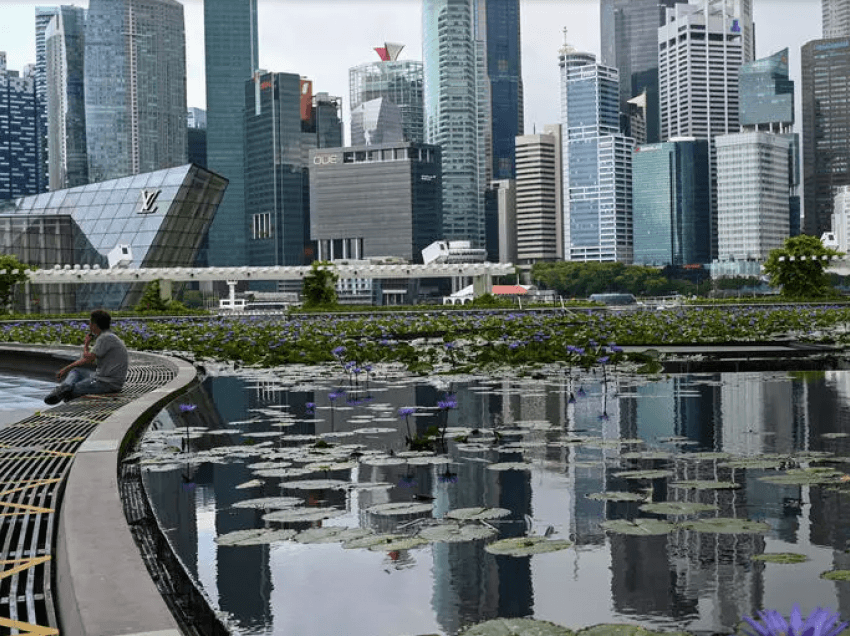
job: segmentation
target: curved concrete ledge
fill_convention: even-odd
[[[181,636],[181,631],[150,575],[127,523],[119,491],[118,477],[122,452],[132,442],[139,431],[164,405],[196,381],[196,371],[189,362],[164,356],[133,352],[133,362],[149,360],[160,367],[169,366],[174,378],[163,385],[145,392],[117,409],[101,422],[76,451],[62,494],[55,551],[55,584],[54,595],[57,616],[62,633],[80,636]],[[39,347],[3,345],[1,369],[35,377],[52,377],[57,367],[76,355],[78,347]]]

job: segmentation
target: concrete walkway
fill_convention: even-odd
[[[181,632],[146,567],[125,516],[119,492],[120,453],[156,412],[197,380],[193,365],[175,358],[133,352],[128,380],[120,394],[84,397],[49,409],[45,408],[0,429],[0,628],[1,634],[15,628],[24,634],[47,636],[58,634],[80,636],[180,636]],[[80,353],[76,347],[0,346],[0,372],[51,380],[56,370]]]

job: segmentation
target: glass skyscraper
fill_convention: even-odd
[[[617,69],[596,63],[595,55],[577,51],[566,44],[560,51],[563,188],[564,225],[564,259],[570,261],[605,261],[632,262],[632,159],[633,139],[619,132],[619,81]]]
[[[739,72],[739,89],[740,125],[747,129],[752,128],[774,132],[784,132],[789,131],[794,122],[794,83],[789,77],[788,49],[786,48],[770,56],[742,65]]]
[[[617,68],[620,76],[619,89],[621,131],[626,135],[636,137],[640,131],[633,130],[629,116],[628,101],[646,92],[646,127],[645,142],[652,143],[660,141],[658,82],[658,29],[665,23],[666,9],[687,0],[601,0],[600,7],[601,55],[600,60],[602,64]]]
[[[446,240],[469,240],[475,248],[486,247],[485,198],[489,174],[489,140],[491,133],[483,35],[476,32],[478,23],[473,0],[423,0],[423,39],[425,134],[427,143],[442,147],[443,177],[443,229]]]
[[[37,99],[37,115],[39,119],[38,158],[40,169],[39,180],[40,178],[39,191],[48,190],[49,177],[48,104],[46,38],[46,31],[54,16],[59,15],[60,7],[52,6],[36,6],[35,12],[36,63],[34,75]]]
[[[229,180],[228,189],[210,229],[207,245],[199,256],[199,264],[215,266],[248,265],[247,242],[248,222],[245,211],[245,84],[259,67],[257,0],[204,0],[204,15],[207,129],[207,163],[209,168]]]
[[[45,31],[45,57],[46,61],[48,128],[47,140],[50,190],[57,190],[88,184],[88,168],[84,88],[85,29],[86,11],[78,7],[61,6]]]
[[[850,84],[850,37],[814,40],[802,46],[802,87],[804,210],[803,232],[819,237],[830,229],[834,195],[838,187],[850,184]]]
[[[678,266],[709,263],[711,257],[708,156],[708,140],[679,139],[673,141],[641,146],[635,150],[633,161],[633,192],[634,264],[664,267],[669,265]]]
[[[10,199],[37,193],[42,191],[42,172],[39,157],[40,121],[38,114],[38,102],[34,75],[30,72],[26,72],[22,75],[15,71],[6,70],[6,53],[0,50],[0,199]]]
[[[186,107],[186,62],[183,6],[175,0],[90,0],[86,25],[85,72],[86,126],[90,181],[100,181],[185,164],[187,156]]]

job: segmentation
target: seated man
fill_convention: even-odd
[[[92,311],[89,327],[90,331],[85,338],[81,357],[58,371],[56,377],[61,383],[43,399],[47,405],[52,405],[88,394],[114,393],[122,389],[128,370],[128,352],[122,340],[110,330],[111,316],[107,311],[100,309]],[[84,368],[95,363],[96,369]],[[94,339],[94,347],[89,348]]]

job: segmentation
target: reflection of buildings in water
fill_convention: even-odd
[[[699,608],[699,618],[687,626],[690,631],[703,631],[722,632],[735,629],[742,615],[754,616],[763,606],[763,578],[764,564],[752,561],[753,555],[764,553],[764,537],[757,534],[712,534],[683,530],[668,535],[668,547],[675,585],[671,593],[684,612]]]
[[[823,438],[824,433],[850,432],[850,371],[826,371],[822,379],[816,376],[807,381],[807,375],[803,375],[803,379],[799,383],[804,389],[804,400],[808,413],[808,436],[807,441],[811,450],[824,450],[843,455],[850,454],[850,438],[837,439]]]
[[[792,444],[796,427],[794,403],[794,392],[790,378],[765,378],[764,374],[746,373],[722,373],[721,377],[721,422],[722,448],[717,449],[738,455],[751,456],[769,452],[789,453],[793,451]]]
[[[433,590],[432,603],[438,623],[446,633],[455,633],[463,626],[501,616],[526,616],[532,613],[532,590],[529,558],[496,557],[484,551],[484,541],[458,543],[439,543],[433,545]],[[501,507],[511,510],[512,514],[507,518],[493,523],[500,531],[500,537],[516,536],[525,531],[524,516],[531,513],[531,486],[530,473],[523,471],[489,471],[483,462],[466,461],[458,457],[457,483],[437,483],[435,490],[435,510],[444,512],[453,509],[476,506]]]
[[[838,605],[835,609],[845,621],[850,614],[850,586],[846,583],[836,583],[836,593],[838,601]],[[844,550],[840,550],[833,553],[833,569],[840,570],[850,570],[850,555]]]

